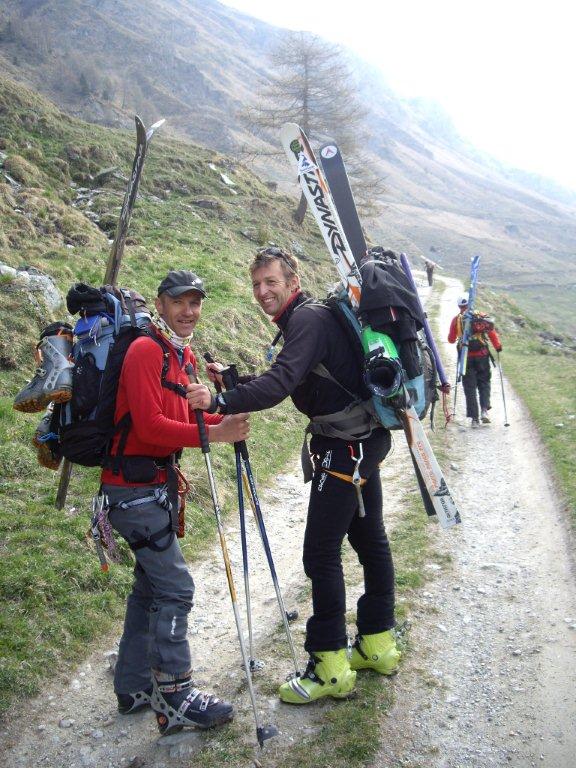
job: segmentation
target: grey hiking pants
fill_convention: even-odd
[[[191,670],[191,658],[187,635],[187,618],[193,604],[194,585],[175,535],[171,533],[155,542],[160,549],[170,542],[169,546],[161,551],[145,547],[136,550],[133,588],[128,598],[124,626],[114,678],[115,693],[134,693],[151,686],[151,669],[159,671],[162,679],[177,679],[185,676]],[[113,505],[152,495],[156,486],[130,487],[103,485],[101,490],[108,496],[111,508],[109,519],[114,529],[130,543],[163,529],[169,523],[169,512],[153,500],[127,509],[121,509]]]

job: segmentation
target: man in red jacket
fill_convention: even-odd
[[[491,322],[483,322],[484,327],[493,326],[489,329],[474,333],[474,318],[468,345],[466,372],[462,378],[463,387],[466,400],[466,416],[471,419],[471,426],[476,429],[480,423],[480,418],[483,423],[490,423],[488,412],[491,408],[490,402],[491,384],[490,354],[488,344],[488,338],[497,352],[502,351],[502,346],[498,335]],[[468,294],[463,294],[457,301],[460,310],[459,314],[452,319],[448,336],[449,343],[457,342],[459,350],[463,336],[464,315],[468,308]],[[482,316],[478,314],[478,319],[483,320]],[[480,410],[478,404],[478,397],[480,402]]]
[[[192,680],[190,650],[187,638],[187,617],[193,603],[194,583],[188,570],[177,539],[179,498],[176,464],[183,447],[200,446],[198,427],[186,397],[186,385],[190,382],[184,368],[190,362],[196,370],[196,361],[190,345],[206,294],[201,280],[192,271],[170,271],[160,285],[155,303],[157,312],[149,335],[136,339],[128,349],[121,372],[116,404],[115,423],[129,414],[130,427],[126,437],[117,435],[113,443],[110,460],[102,473],[102,493],[108,499],[110,524],[127,540],[136,558],[133,589],[128,598],[123,635],[120,644],[114,682],[120,713],[132,713],[150,704],[154,710],[162,733],[174,732],[189,724],[206,728],[226,722],[234,717],[232,705],[196,688]],[[232,442],[244,440],[250,434],[247,414],[232,416],[205,416],[210,442]]]

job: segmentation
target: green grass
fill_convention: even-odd
[[[552,332],[550,328],[537,320],[524,317],[509,297],[491,294],[489,298],[489,311],[494,313],[498,319],[498,327],[502,331],[503,349],[501,361],[504,372],[527,407],[537,427],[548,454],[542,456],[544,464],[550,459],[561,497],[567,509],[573,526],[576,527],[576,476],[573,469],[576,459],[576,352],[574,341],[564,335],[562,347],[551,345],[540,334]],[[500,396],[500,384],[496,375],[493,381],[494,397]]]

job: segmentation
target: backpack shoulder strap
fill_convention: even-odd
[[[145,335],[147,336],[157,343],[161,347],[163,354],[163,360],[161,374],[161,385],[166,388],[174,392],[178,395],[184,398],[186,397],[186,389],[182,384],[170,381],[167,378],[170,362],[170,349],[167,343],[158,335],[146,328]]]

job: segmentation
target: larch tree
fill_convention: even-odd
[[[366,111],[359,97],[352,68],[342,48],[307,32],[288,32],[271,51],[268,62],[272,74],[257,94],[257,101],[246,109],[243,115],[245,126],[268,145],[278,144],[277,131],[286,122],[298,123],[312,142],[334,141],[339,147],[345,160],[358,206],[366,215],[375,214],[375,202],[384,190],[383,180],[374,170],[363,149],[366,139]],[[302,194],[293,218],[302,224],[306,208],[306,198]],[[257,154],[280,155],[281,151],[264,149]]]

